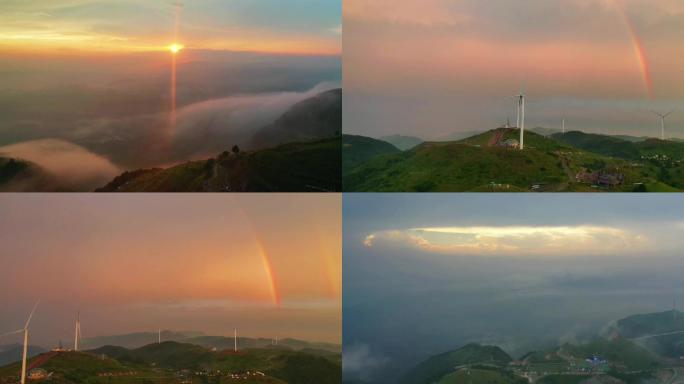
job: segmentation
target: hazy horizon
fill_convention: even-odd
[[[21,328],[35,302],[41,300],[30,327],[31,344],[55,347],[59,340],[72,341],[74,318],[80,310],[83,338],[158,330],[200,331],[210,335],[231,335],[235,326],[243,337],[288,338],[339,343],[341,338],[341,228],[340,197],[333,195],[268,194],[226,195],[85,195],[10,194],[0,202],[0,235],[4,248],[0,261],[0,334]],[[0,337],[0,344],[19,342],[20,336]]]
[[[456,349],[470,342],[497,345],[516,358],[533,350],[566,342],[577,343],[598,335],[611,322],[630,315],[671,310],[673,299],[681,302],[684,290],[678,271],[684,263],[681,257],[682,198],[677,195],[663,195],[658,199],[637,195],[562,194],[558,195],[494,194],[353,194],[344,197],[344,303],[343,340],[345,359],[345,378],[361,378],[373,383],[393,383],[401,373],[433,355]]]
[[[344,133],[376,137],[395,134],[411,135],[430,140],[460,132],[485,131],[517,120],[513,96],[522,90],[528,95],[526,127],[560,128],[564,117],[567,129],[594,133],[660,137],[660,121],[651,111],[663,113],[677,109],[668,120],[667,137],[684,138],[684,112],[678,109],[682,102],[681,47],[678,43],[684,29],[684,4],[675,0],[590,0],[460,1],[439,0],[395,2],[350,0],[344,3],[344,39],[345,102]]]

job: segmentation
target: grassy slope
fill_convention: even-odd
[[[538,140],[541,136],[534,134],[529,134],[531,150],[518,151],[494,147],[485,147],[491,132],[457,142],[446,142],[424,143],[413,149],[396,155],[375,158],[347,173],[344,177],[344,189],[350,191],[468,191],[486,188],[491,182],[514,185],[514,190],[528,189],[531,184],[539,182],[559,183],[567,179],[560,160],[551,152],[561,147],[548,140]]]
[[[624,185],[614,191],[632,191],[634,183],[646,183],[647,189],[668,190],[671,186],[658,182],[659,170],[650,165],[636,166],[626,160],[612,158],[576,149],[532,133],[526,133],[526,147],[524,151],[486,146],[495,130],[456,142],[425,143],[409,151],[393,155],[379,156],[343,173],[344,191],[529,191],[531,184],[544,183],[546,190],[554,191],[596,191],[591,186],[574,182],[574,175],[583,168],[624,173],[626,178]],[[517,138],[520,131],[510,129],[505,132],[504,139]]]
[[[645,349],[626,339],[609,340],[600,338],[586,344],[578,345],[564,345],[562,348],[563,353],[573,356],[578,359],[584,359],[593,354],[597,354],[611,363],[611,365],[616,364],[623,366],[623,370],[632,371],[652,370],[659,366],[659,359],[655,356]]]
[[[339,356],[319,356],[308,353],[282,348],[249,349],[235,353],[226,351],[222,352],[213,352],[205,348],[191,344],[172,342],[165,342],[160,344],[152,344],[131,350],[125,348],[108,346],[87,352],[62,352],[41,367],[70,382],[89,383],[107,382],[105,378],[100,378],[96,375],[105,372],[136,372],[136,377],[157,376],[171,376],[173,372],[181,370],[216,370],[227,372],[262,371],[272,378],[258,382],[316,384],[328,384],[339,383],[341,376],[341,364]],[[20,364],[16,363],[0,368],[0,378],[17,376]]]
[[[667,311],[658,313],[638,315],[631,316],[620,320],[616,323],[616,330],[624,337],[631,338],[648,335],[664,334],[672,332],[684,331],[684,314],[680,312]],[[669,334],[658,337],[654,337],[640,340],[647,349],[662,356],[673,358],[678,358],[684,354],[684,334],[679,333],[677,334]]]
[[[609,156],[618,157],[628,159],[638,159],[641,155],[636,143],[627,141],[616,137],[585,133],[577,131],[573,131],[562,134],[555,134],[551,137],[557,141],[566,145],[576,147],[587,151]]]
[[[473,384],[526,384],[527,380],[513,375],[509,373],[497,370],[479,369],[473,369],[467,370],[463,369],[445,376],[435,383],[440,384],[460,384],[464,383]]]
[[[99,191],[106,192],[198,192],[202,191],[213,192],[225,191],[252,192],[265,192],[272,191],[289,192],[322,191],[339,191],[341,187],[338,177],[341,171],[340,146],[340,138],[310,142],[286,144],[270,149],[242,153],[237,156],[225,153],[214,159],[190,162],[165,169],[157,169],[124,174]]]
[[[494,346],[483,346],[476,344],[469,344],[457,350],[433,356],[418,365],[412,369],[401,379],[401,383],[410,384],[430,384],[453,372],[455,367],[464,365],[483,364],[488,364],[496,366],[506,366],[512,359],[503,351],[499,348]]]
[[[175,370],[183,369],[199,370],[203,369],[220,370],[226,372],[235,372],[251,370],[258,370],[286,382],[308,384],[322,383],[322,384],[339,382],[341,375],[341,365],[339,356],[320,356],[305,352],[295,351],[283,348],[265,348],[247,349],[238,353],[226,352],[213,352],[200,346],[184,343],[167,342],[159,344],[151,344],[144,347],[132,350],[128,350],[117,347],[104,347],[95,351],[103,353],[112,353],[117,360],[135,364],[149,364],[153,363],[157,366]]]
[[[425,141],[417,137],[412,136],[394,135],[386,136],[379,138],[379,140],[387,142],[391,144],[395,147],[401,150],[409,150]]]
[[[106,378],[101,378],[96,375],[99,373],[115,373],[135,371],[140,376],[150,375],[152,373],[149,368],[136,364],[131,364],[123,363],[111,358],[103,358],[94,354],[79,352],[65,352],[57,355],[49,360],[41,367],[49,372],[54,372],[55,382],[82,383],[104,383],[108,382]],[[0,368],[0,378],[18,376],[20,371],[20,363],[19,362]],[[35,358],[29,360],[29,366]]]
[[[343,135],[342,140],[342,169],[344,174],[357,166],[375,157],[383,155],[400,153],[400,150],[391,144],[384,141],[362,136],[347,135]]]

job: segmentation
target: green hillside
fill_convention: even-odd
[[[684,313],[672,310],[663,312],[646,314],[633,315],[617,321],[615,327],[621,336],[625,338],[633,338],[677,331],[684,331]]]
[[[624,338],[632,339],[654,353],[664,357],[677,359],[684,354],[684,313],[677,311],[667,311],[664,312],[631,316],[616,322],[614,329],[617,332]]]
[[[568,344],[562,346],[559,354],[571,356],[579,360],[585,359],[589,356],[595,354],[600,356],[608,361],[610,366],[617,367],[625,371],[643,371],[655,369],[659,366],[659,359],[647,350],[628,340],[624,339],[609,340],[602,337],[588,343],[576,345]]]
[[[501,128],[455,142],[436,142],[424,143],[410,150],[399,153],[375,156],[353,167],[343,167],[343,185],[345,191],[412,192],[440,192],[461,191],[484,192],[550,191],[581,192],[610,191],[615,192],[650,191],[675,191],[684,188],[684,164],[673,163],[664,168],[660,162],[630,160],[610,157],[573,147],[531,132],[525,134],[525,151],[503,145],[510,142],[516,145],[520,130]],[[610,138],[611,142],[620,139]],[[630,146],[634,143],[623,142]]]
[[[97,192],[310,192],[339,191],[341,187],[339,177],[341,170],[340,147],[340,137],[310,142],[285,144],[274,148],[247,152],[225,152],[213,159],[190,162],[165,169],[138,170],[124,173]]]
[[[318,94],[294,105],[273,123],[260,129],[251,140],[251,148],[265,148],[293,142],[303,142],[335,137],[341,135],[342,125],[342,89],[335,89]]]
[[[379,140],[387,142],[391,144],[395,147],[401,150],[409,150],[425,141],[417,137],[412,136],[396,135],[391,135],[389,136],[384,136],[379,138]]]
[[[465,383],[472,384],[525,384],[529,382],[523,378],[518,377],[506,371],[490,369],[461,369],[456,372],[447,375],[434,383],[439,384],[461,384]]]
[[[477,344],[469,344],[459,349],[431,357],[418,365],[405,374],[399,382],[409,384],[431,384],[454,372],[457,366],[484,365],[496,367],[504,367],[513,360],[502,350],[498,347],[494,346],[484,346]]]
[[[29,365],[33,365],[53,374],[52,382],[63,383],[107,383],[115,377],[117,382],[132,382],[144,379],[151,383],[179,383],[186,378],[195,378],[196,382],[231,382],[230,374],[240,375],[240,382],[251,383],[338,384],[341,379],[341,364],[339,355],[325,357],[284,347],[260,349],[245,349],[238,352],[222,350],[212,350],[191,344],[174,342],[165,342],[158,344],[151,344],[136,349],[108,346],[85,352],[50,352],[31,359]],[[0,383],[11,381],[18,376],[20,367],[19,362],[0,368]],[[204,381],[209,377],[213,377],[215,381]]]
[[[384,141],[362,136],[347,135],[343,135],[342,140],[342,168],[344,173],[363,163],[373,158],[384,155],[391,154],[397,154],[401,151],[389,143]]]
[[[140,377],[151,376],[159,376],[158,372],[154,374],[151,368],[133,364],[121,363],[114,359],[91,353],[77,352],[62,352],[55,354],[45,354],[29,359],[29,368],[40,358],[50,357],[38,367],[53,374],[52,383],[109,383],[105,375],[112,375],[129,377],[133,375]],[[19,377],[21,366],[20,361],[0,368],[0,381]]]
[[[560,143],[602,155],[616,157],[633,160],[640,160],[644,157],[663,156],[673,161],[684,160],[684,143],[675,141],[650,138],[638,141],[632,141],[623,139],[619,137],[595,134],[592,134],[576,131],[563,134],[554,134],[552,138]]]
[[[641,156],[637,143],[628,141],[617,137],[586,133],[577,131],[572,131],[564,134],[559,133],[552,135],[553,139],[561,143],[588,151],[608,156],[630,159],[637,159]]]

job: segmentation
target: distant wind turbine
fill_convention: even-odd
[[[237,328],[234,328],[234,352],[236,352],[238,351],[237,346]]]
[[[652,113],[658,116],[661,120],[661,140],[665,140],[665,130],[666,124],[665,119],[675,111],[671,111],[665,114],[657,113],[659,112],[652,111]]]
[[[37,302],[34,306],[23,328],[15,331],[10,332],[0,335],[0,336],[4,336],[16,334],[23,332],[23,341],[22,364],[20,382],[22,384],[26,384],[26,374],[28,354],[29,334],[29,328],[30,322],[38,306],[39,302]]]
[[[565,118],[563,118],[562,121],[562,133],[564,136],[565,132]]]
[[[81,337],[80,315],[80,311],[78,311],[77,314],[75,326],[74,347],[74,351],[78,351],[79,349],[79,345]]]
[[[158,344],[161,344],[161,329],[158,329]]]

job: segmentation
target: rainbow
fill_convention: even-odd
[[[640,69],[645,89],[649,98],[653,98],[653,83],[651,74],[649,61],[642,41],[638,34],[635,26],[627,13],[625,8],[619,0],[613,0],[614,4],[626,27],[631,38],[635,53]]]
[[[247,213],[242,207],[235,197],[232,197],[233,204],[237,209],[244,220],[242,221],[248,225],[258,251],[262,264],[268,288],[271,298],[273,304],[277,307],[281,307],[281,295],[277,278],[274,270],[272,261],[267,252],[263,242],[255,228],[254,224]]]
[[[254,230],[253,232],[256,240],[256,244],[260,253],[268,286],[270,291],[273,304],[280,308],[281,302],[281,297],[278,288],[278,284],[274,273],[272,264],[267,252],[266,251],[261,240],[258,236]]]

